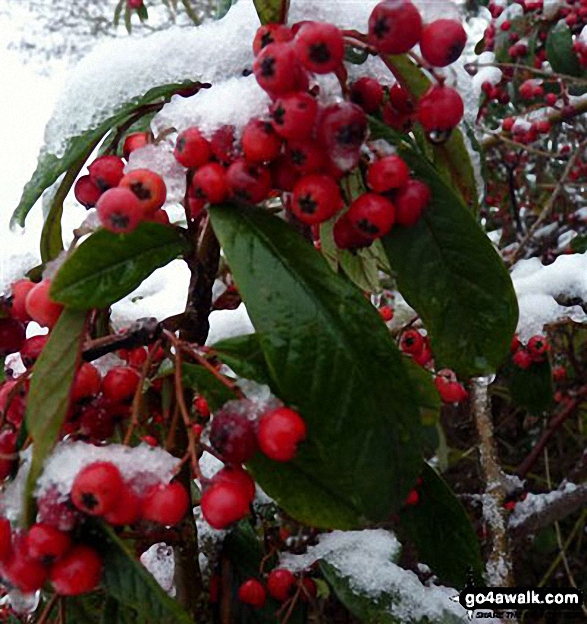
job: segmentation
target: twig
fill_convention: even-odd
[[[46,605],[39,619],[36,624],[46,624],[51,613],[56,604],[59,597],[57,594],[54,594]]]
[[[503,474],[497,458],[488,392],[489,378],[476,378],[471,383],[472,410],[479,437],[480,455],[479,460],[486,484],[486,494],[483,500],[484,516],[491,519],[492,547],[487,564],[486,573],[489,586],[498,587],[508,587],[513,586],[513,568],[503,503],[506,495],[503,483]]]

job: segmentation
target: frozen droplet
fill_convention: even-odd
[[[20,615],[27,615],[33,613],[39,605],[41,592],[37,591],[32,593],[24,593],[17,589],[13,589],[8,594],[8,601],[15,614]]]

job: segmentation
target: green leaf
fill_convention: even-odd
[[[115,11],[113,21],[114,27],[117,28],[119,24],[120,20],[120,17],[123,9],[127,4],[127,0],[119,0],[119,1],[115,9]]]
[[[186,249],[187,243],[179,229],[163,225],[145,222],[132,232],[126,235],[118,235],[103,229],[94,233],[77,248],[60,268],[52,283],[51,295],[55,300],[75,308],[86,309],[107,307],[127,295],[140,285],[152,272],[174,260]]]
[[[25,491],[25,507],[27,511],[25,520],[29,525],[34,519],[32,494],[42,470],[45,460],[52,450],[56,442],[67,412],[71,388],[80,354],[85,322],[85,313],[65,308],[52,331],[48,341],[35,365],[27,400],[26,419],[26,427],[34,443],[32,460]]]
[[[415,547],[419,556],[418,560],[428,565],[444,584],[461,588],[466,584],[468,573],[471,569],[477,581],[481,581],[483,573],[483,563],[476,534],[465,509],[448,485],[432,467],[425,463],[421,476],[422,483],[418,486],[419,498],[418,504],[405,507],[400,512],[400,522],[403,530]]]
[[[147,621],[159,624],[195,624],[177,601],[168,596],[155,579],[147,570],[133,555],[110,527],[102,524],[101,529],[104,540],[100,550],[104,557],[104,563],[103,584],[108,594],[117,600],[120,604],[133,609]]]
[[[149,90],[142,96],[121,104],[117,110],[95,128],[69,140],[63,155],[59,157],[46,151],[41,151],[36,169],[30,181],[26,184],[19,204],[13,214],[11,220],[11,226],[17,225],[24,226],[26,216],[40,197],[45,189],[55,183],[59,176],[81,161],[83,163],[110,129],[137,112],[142,107],[160,100],[165,101],[178,91],[194,85],[192,81],[164,85]]]
[[[581,76],[583,72],[577,56],[573,48],[573,36],[570,28],[563,19],[558,22],[549,32],[546,42],[546,51],[547,59],[551,66],[554,72],[574,76]]]
[[[141,22],[147,21],[148,19],[148,10],[147,8],[143,3],[136,11],[139,18]]]
[[[214,229],[220,241],[258,336],[268,367],[275,393],[287,404],[299,409],[308,426],[308,440],[300,446],[297,457],[284,465],[258,454],[249,465],[264,490],[298,520],[315,526],[349,528],[366,522],[383,520],[400,505],[414,482],[420,467],[420,425],[414,392],[396,347],[385,325],[374,308],[351,283],[332,272],[325,260],[311,245],[281,220],[259,209],[216,206],[210,212]]]
[[[570,246],[572,251],[576,253],[583,253],[587,251],[587,235],[579,235],[572,239]]]
[[[216,343],[212,347],[218,354],[223,363],[230,367],[236,374],[244,378],[253,380],[263,384],[271,384],[271,379],[267,364],[258,338],[255,333],[228,339]]]
[[[216,15],[216,19],[220,19],[224,17],[228,12],[232,6],[236,3],[236,0],[218,0],[218,5]]]
[[[286,23],[290,4],[290,0],[253,0],[257,13],[262,24],[273,23]]]
[[[406,368],[412,384],[417,394],[417,399],[419,407],[422,426],[423,446],[425,451],[431,454],[435,453],[439,444],[438,424],[440,420],[440,414],[442,403],[438,392],[432,380],[432,377],[429,371],[421,367],[410,358],[404,356],[403,361]]]
[[[183,363],[183,381],[184,385],[195,389],[206,398],[211,410],[214,411],[218,409],[227,402],[236,398],[233,392],[219,380],[208,370],[203,366]]]
[[[540,363],[532,363],[530,367],[525,370],[511,363],[508,384],[511,398],[515,405],[523,407],[533,414],[538,415],[548,408],[553,399],[554,389],[550,362],[547,360]]]
[[[407,301],[418,313],[431,336],[432,347],[438,366],[451,368],[463,376],[493,372],[505,360],[517,324],[518,312],[516,296],[508,273],[489,239],[481,229],[458,195],[437,172],[435,168],[404,142],[396,147],[417,177],[429,185],[433,197],[419,222],[412,228],[396,227],[382,240],[392,267],[397,273],[398,288]],[[393,143],[393,138],[382,123],[372,119],[371,125],[373,134],[378,137],[387,138]]]

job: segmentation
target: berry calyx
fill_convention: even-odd
[[[369,166],[367,173],[367,183],[371,189],[376,193],[384,193],[402,187],[407,183],[409,176],[409,169],[406,163],[400,156],[395,155],[391,155],[380,159]]]
[[[90,515],[97,516],[102,516],[114,508],[124,488],[123,478],[118,468],[110,462],[96,462],[87,466],[80,471],[74,480],[71,492],[71,500],[78,509]]]
[[[293,200],[291,206],[291,212],[302,222],[309,225],[321,223],[329,219],[337,213],[342,208],[342,197],[337,183],[332,177],[321,174],[311,174],[300,179],[295,185],[293,191]]]
[[[118,185],[124,174],[124,162],[120,157],[113,155],[105,155],[97,158],[93,163],[89,165],[88,170],[91,181],[103,192]]]
[[[545,336],[540,335],[536,335],[531,337],[528,341],[527,346],[527,350],[531,358],[536,362],[540,362],[546,360],[546,355],[550,349],[550,344],[548,340]]]
[[[287,407],[281,407],[265,414],[260,419],[257,437],[261,451],[267,456],[275,461],[286,462],[294,458],[297,453],[298,444],[304,440],[307,434],[307,428],[305,422],[297,412]]]
[[[425,345],[425,339],[419,331],[413,329],[402,332],[399,345],[402,352],[411,355],[415,355],[421,353]]]
[[[210,526],[216,529],[223,529],[245,517],[249,512],[250,499],[247,492],[242,489],[241,486],[231,482],[221,480],[213,483],[203,494],[201,500],[201,508],[203,516]]]
[[[364,236],[373,239],[383,236],[390,231],[395,222],[395,207],[391,201],[380,195],[373,193],[364,193],[352,203],[347,213],[348,218],[353,227]]]
[[[46,279],[36,285],[28,294],[26,298],[25,305],[27,313],[31,319],[35,321],[41,326],[51,328],[57,323],[64,306],[56,302],[50,297],[51,281]]]
[[[217,412],[213,419],[210,432],[210,442],[216,451],[222,456],[225,461],[236,464],[241,464],[245,463],[252,458],[257,449],[257,443],[252,422],[244,416],[226,410]]]
[[[37,560],[45,565],[49,565],[61,557],[64,556],[71,546],[71,539],[68,534],[50,525],[38,523],[32,526],[26,535],[26,544],[30,557]]]
[[[100,221],[103,227],[115,233],[120,234],[129,233],[135,229],[144,218],[144,213],[140,202],[136,195],[128,188],[113,188],[103,193],[97,204],[97,210]]]
[[[51,567],[49,578],[56,593],[63,596],[75,596],[90,592],[96,588],[100,582],[103,568],[102,559],[94,549],[85,545],[77,545]]]
[[[74,194],[77,201],[87,209],[94,207],[102,194],[103,191],[94,183],[89,175],[84,175],[77,180],[74,187]]]
[[[267,598],[267,592],[261,583],[255,579],[249,579],[240,586],[238,592],[238,597],[240,601],[255,608],[261,608],[265,605]]]
[[[422,29],[422,18],[417,8],[408,0],[385,0],[375,7],[369,19],[369,42],[382,54],[404,54],[413,48],[419,41]]]
[[[461,55],[465,47],[467,40],[467,35],[462,25],[459,21],[452,19],[439,19],[425,26],[422,31],[420,39],[420,50],[425,60],[431,65],[438,67],[444,67],[449,65],[456,61]]]
[[[142,510],[142,515],[145,520],[149,520],[167,526],[177,525],[184,517],[187,512],[189,505],[189,496],[182,484],[177,482],[173,482],[165,485],[154,486],[147,493],[143,501]]]
[[[411,227],[417,223],[421,216],[425,208],[429,203],[431,199],[431,195],[430,188],[423,182],[411,179],[394,194],[394,204],[396,208],[396,223],[402,226]]]
[[[174,154],[176,160],[183,166],[187,168],[196,168],[202,166],[210,160],[211,154],[211,146],[209,142],[196,127],[191,127],[180,133],[177,139]]]
[[[162,177],[150,170],[146,169],[136,169],[125,175],[121,180],[119,186],[121,188],[127,188],[132,191],[137,198],[145,215],[151,215],[164,205],[166,198],[166,186]]]
[[[283,568],[279,568],[271,571],[267,580],[267,589],[270,595],[277,600],[283,602],[292,596],[292,595],[295,590],[295,577],[291,571]]]
[[[334,25],[323,22],[305,22],[296,33],[294,44],[295,49],[301,62],[308,71],[318,74],[324,74],[335,71],[342,63],[344,58],[344,41],[340,30]]]
[[[464,114],[464,105],[460,94],[453,88],[443,85],[434,85],[423,95],[418,104],[417,115],[420,123],[426,132],[433,133],[446,134],[459,124]]]
[[[260,53],[262,49],[275,42],[282,43],[293,41],[293,34],[290,28],[284,25],[275,23],[269,23],[259,27],[255,35],[253,43],[253,50],[255,57]]]

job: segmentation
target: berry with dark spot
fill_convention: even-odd
[[[81,470],[74,480],[71,492],[71,500],[78,509],[90,515],[97,516],[103,516],[115,506],[124,488],[123,478],[118,468],[110,462],[94,462]]]
[[[372,46],[376,48],[378,52],[385,54],[404,54],[413,48],[419,41],[422,29],[422,20],[419,10],[408,0],[384,0],[375,7],[369,19],[369,40]]]
[[[340,30],[334,25],[323,22],[305,22],[296,34],[294,45],[299,58],[306,69],[317,74],[325,74],[337,70],[342,64],[344,57],[344,41]]]
[[[319,224],[329,219],[337,213],[342,207],[342,197],[337,183],[332,177],[321,174],[311,174],[300,179],[294,186],[291,208],[292,213],[302,222],[308,225]]]
[[[129,189],[125,188],[114,188],[105,192],[100,198],[97,204],[97,210],[100,221],[103,227],[115,233],[120,234],[129,233],[135,229],[144,218],[144,214],[139,200],[135,194]]]
[[[395,222],[395,207],[392,202],[383,196],[372,193],[364,193],[355,200],[351,205],[347,213],[348,218],[352,225],[363,235],[372,239],[378,238],[388,233],[391,229]]]

